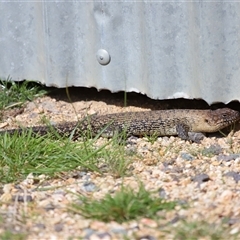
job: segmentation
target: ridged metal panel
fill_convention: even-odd
[[[95,87],[99,89],[108,89],[114,92],[122,90],[146,93],[150,98],[161,99],[181,97],[190,98],[202,98],[209,103],[218,102],[227,102],[240,99],[240,4],[233,1],[185,1],[181,2],[151,1],[12,1],[1,1],[0,6],[0,78],[5,78],[10,75],[13,80],[30,79],[37,80],[49,86],[56,86],[60,87],[75,86]],[[111,56],[111,62],[105,66],[100,65],[96,58],[96,54],[99,49],[105,49]]]

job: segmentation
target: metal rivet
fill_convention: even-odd
[[[104,49],[99,49],[97,52],[96,56],[98,61],[101,65],[106,65],[110,63],[111,59],[111,57],[108,52]]]

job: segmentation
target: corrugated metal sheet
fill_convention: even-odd
[[[179,2],[151,1],[48,1],[0,1],[0,78],[6,78],[9,74],[14,80],[29,79],[36,79],[49,86],[78,86],[95,87],[99,89],[108,89],[114,92],[122,90],[139,92],[144,93],[155,99],[162,99],[178,97],[195,98],[204,98],[208,103],[219,102],[228,102],[240,98],[240,3],[231,1],[185,1]],[[105,66],[100,65],[96,57],[98,49],[104,49],[111,55],[111,62]]]

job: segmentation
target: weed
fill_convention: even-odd
[[[14,135],[4,134],[0,136],[0,175],[1,183],[5,183],[19,181],[26,177],[29,173],[40,174],[46,174],[52,176],[59,172],[71,170],[80,167],[94,171],[99,171],[97,166],[100,152],[105,148],[107,144],[97,148],[94,147],[94,143],[91,139],[84,142],[74,142],[66,138],[53,139],[51,133],[45,136],[33,135],[31,131],[23,131],[21,135],[15,134]]]
[[[146,137],[148,141],[152,144],[158,139],[158,134],[155,133],[150,136],[146,135],[143,137]]]
[[[57,173],[72,170],[80,167],[92,171],[103,172],[99,168],[99,164],[105,164],[110,173],[111,173],[116,177],[123,177],[132,159],[126,157],[124,146],[117,142],[117,137],[104,143],[100,145],[96,144],[101,133],[94,138],[84,137],[77,142],[72,141],[72,133],[69,137],[63,136],[61,137],[54,128],[49,128],[49,133],[45,136],[34,135],[31,129],[26,130],[22,130],[21,134],[15,133],[12,135],[8,133],[0,135],[0,175],[1,183],[6,183],[23,180],[29,173],[38,174],[45,174],[53,177]],[[86,133],[87,137],[90,133]]]
[[[176,231],[174,238],[176,240],[196,240],[201,239],[212,240],[229,239],[229,234],[226,227],[208,223],[203,221],[196,222],[188,222],[184,221],[181,223],[182,224],[177,226]],[[236,239],[232,234],[232,239]]]
[[[125,147],[126,143],[126,137],[124,133],[123,133],[115,135],[110,141],[110,144],[101,152],[103,163],[106,167],[107,172],[111,174],[116,177],[122,177],[126,174],[129,167],[133,160],[132,161],[132,156],[126,153]]]
[[[130,188],[122,187],[114,196],[107,194],[103,199],[99,200],[92,200],[87,197],[83,196],[78,196],[82,204],[74,204],[71,206],[71,210],[82,215],[87,218],[95,219],[100,220],[106,222],[115,221],[120,223],[138,218],[143,216],[145,217],[154,218],[157,212],[163,210],[172,210],[176,206],[176,202],[167,202],[160,198],[155,198],[151,197],[151,192],[147,191],[141,183],[137,192]]]
[[[19,107],[27,101],[31,101],[35,98],[41,96],[42,96],[47,93],[46,89],[44,87],[33,81],[29,81],[17,82],[11,81],[11,78],[7,78],[4,82],[4,80],[0,80],[0,109],[8,109],[14,107]]]
[[[26,234],[22,233],[14,233],[8,230],[6,230],[6,231],[0,234],[0,239],[3,240],[7,240],[11,239],[18,240],[22,240],[26,239]]]

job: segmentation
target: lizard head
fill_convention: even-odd
[[[217,131],[222,129],[232,124],[240,119],[240,112],[227,108],[221,108],[223,109],[211,110],[210,110],[204,119],[204,121],[203,125],[205,129],[209,129],[209,132]]]

